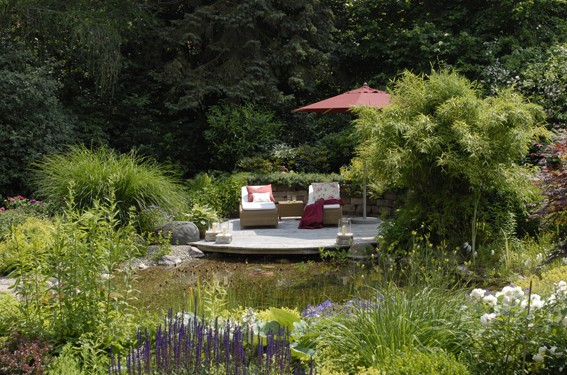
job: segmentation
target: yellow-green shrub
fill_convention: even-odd
[[[556,284],[560,281],[567,281],[567,265],[563,265],[561,266],[552,268],[542,272],[541,277],[535,276],[516,281],[514,284],[523,288],[524,289],[530,287],[530,281],[532,281],[532,292],[541,295],[547,296],[552,292],[554,284]]]
[[[416,374],[425,375],[467,375],[470,373],[464,364],[460,363],[454,356],[442,350],[428,351],[422,351],[416,348],[402,352],[390,358],[382,369],[386,375],[412,375]]]
[[[1,338],[9,335],[11,328],[19,320],[20,316],[19,304],[15,297],[11,294],[7,293],[0,293],[0,342]]]
[[[52,242],[52,233],[53,227],[52,222],[46,219],[30,216],[21,224],[13,227],[10,234],[6,236],[6,240],[0,243],[0,274],[6,274],[13,270],[17,263],[21,261],[23,257],[40,260]]]

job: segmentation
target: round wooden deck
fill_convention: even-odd
[[[226,245],[202,240],[191,244],[205,252],[244,254],[319,254],[321,249],[350,248],[351,244],[339,246],[336,244],[337,234],[337,226],[326,226],[320,229],[298,229],[299,218],[281,219],[276,227],[261,227],[240,229],[239,219],[231,219],[230,222],[233,228],[232,233],[232,241]],[[367,243],[374,246],[379,232],[380,221],[373,218],[366,219],[356,218],[352,223],[353,243]]]

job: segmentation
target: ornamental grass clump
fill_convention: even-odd
[[[67,152],[48,155],[43,161],[37,164],[34,181],[37,186],[38,193],[47,198],[56,208],[63,210],[66,206],[66,200],[72,190],[74,203],[78,209],[85,210],[93,207],[96,201],[104,201],[112,194],[115,198],[121,222],[126,222],[129,218],[129,208],[134,207],[137,214],[153,206],[158,207],[171,214],[176,214],[186,211],[187,201],[186,194],[183,187],[176,178],[173,170],[148,158],[137,155],[134,151],[127,154],[120,154],[108,148],[104,147],[94,150],[81,146],[75,146]]]
[[[473,341],[475,353],[474,366],[479,373],[498,373],[515,374],[519,373],[542,374],[555,374],[567,370],[565,359],[567,355],[567,282],[561,281],[555,284],[553,292],[547,299],[526,289],[516,286],[507,286],[495,293],[479,288],[472,290],[470,297],[470,310],[477,323],[477,327],[473,332]]]
[[[469,339],[469,320],[460,313],[462,300],[454,293],[427,288],[417,292],[407,292],[393,288],[380,293],[384,297],[376,303],[364,304],[353,308],[352,314],[338,314],[333,317],[322,319],[324,326],[317,324],[313,325],[314,330],[321,328],[321,332],[316,341],[317,356],[315,358],[318,365],[333,371],[346,371],[346,373],[356,373],[361,368],[380,368],[387,365],[392,357],[406,351],[416,349],[422,351],[441,351],[455,357],[464,357],[468,355]]]
[[[250,328],[228,320],[222,322],[217,318],[209,324],[195,315],[181,313],[174,317],[170,309],[168,317],[163,324],[156,329],[155,337],[151,337],[147,331],[138,333],[137,345],[131,349],[126,359],[113,358],[109,373],[114,374],[147,374],[229,374],[233,375],[246,374],[306,374],[300,363],[292,360],[289,344],[289,334],[282,330],[269,332],[265,337],[261,337]]]

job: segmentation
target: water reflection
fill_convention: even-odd
[[[346,259],[339,261],[322,261],[319,256],[292,256],[288,257],[274,256],[238,256],[227,254],[216,254],[204,258],[196,259],[173,268],[154,267],[138,272],[138,280],[135,287],[140,291],[138,306],[151,311],[161,312],[171,308],[179,310],[187,308],[197,288],[201,288],[208,283],[214,282],[226,289],[227,308],[250,307],[258,309],[273,307],[287,307],[296,308],[301,311],[309,304],[318,304],[328,299],[337,302],[345,301],[353,297],[363,297],[372,294],[372,286],[380,277],[380,272],[351,259]]]

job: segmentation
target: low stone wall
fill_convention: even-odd
[[[383,219],[392,217],[396,208],[397,196],[396,194],[387,192],[379,199],[367,199],[367,215],[370,216],[379,217]],[[347,216],[362,216],[363,212],[363,200],[362,196],[350,196],[345,192],[341,191],[341,198],[344,203],[343,210],[343,214]],[[285,186],[272,185],[272,188],[275,201],[292,200],[294,196],[305,203],[307,203],[308,190],[293,190]]]

